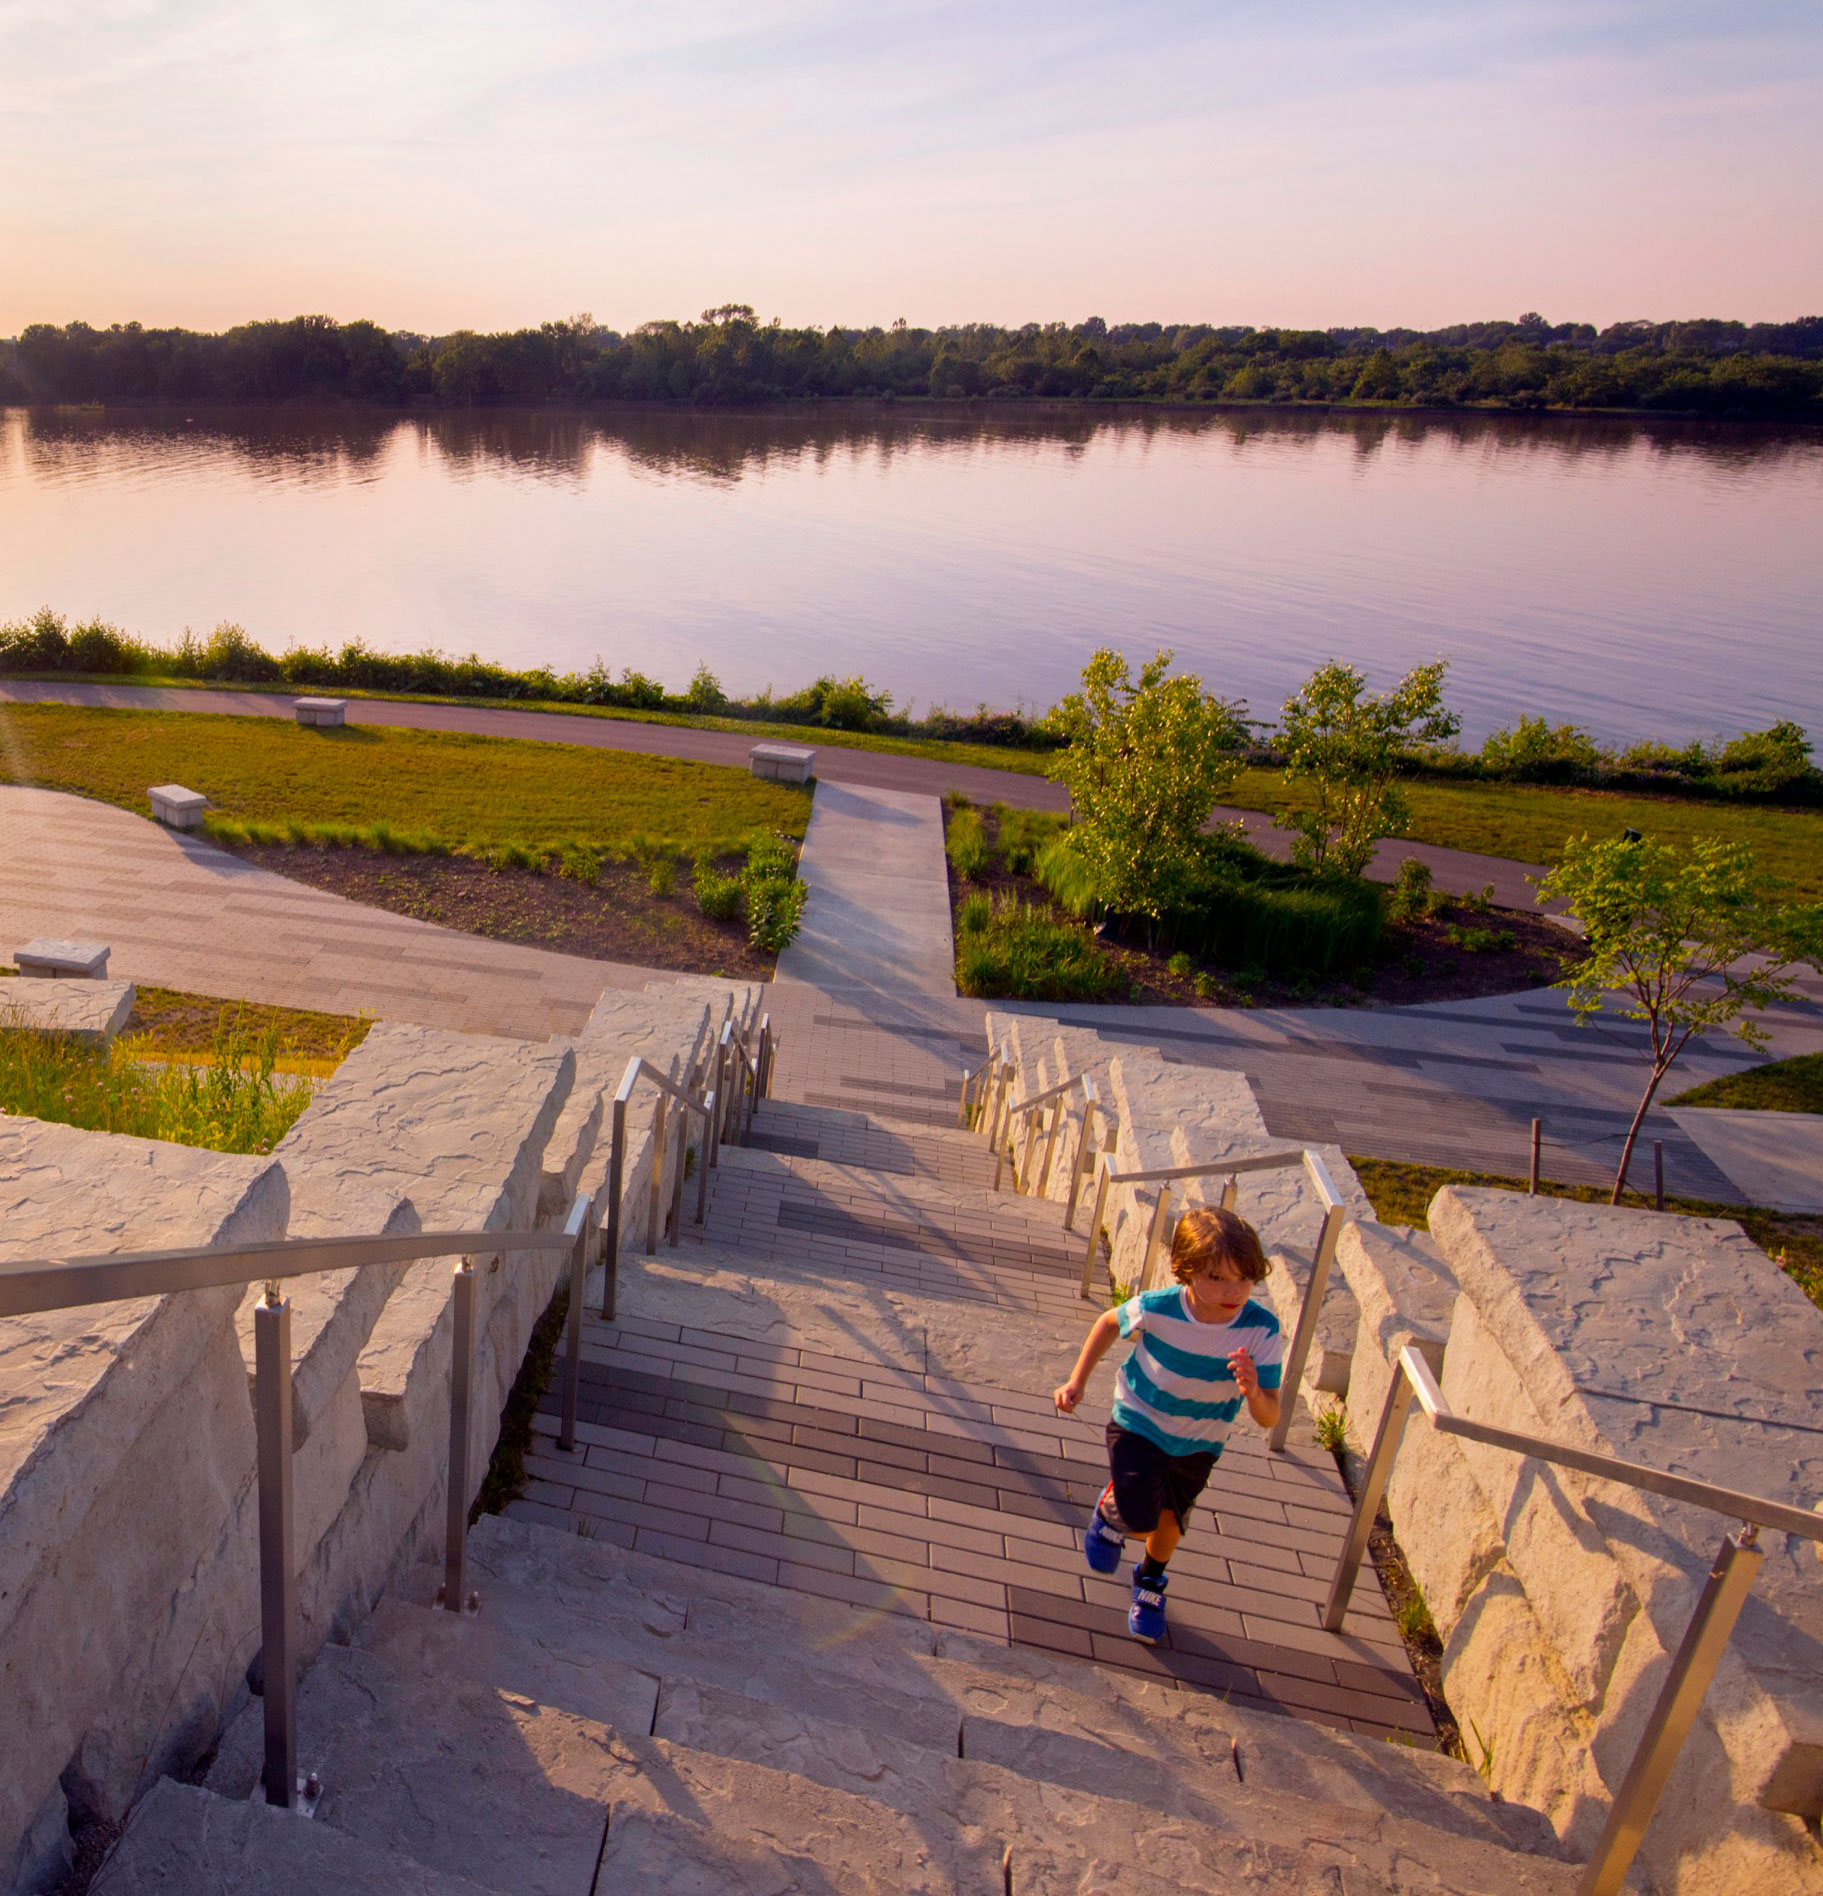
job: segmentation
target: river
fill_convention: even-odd
[[[1138,660],[1167,645],[1210,686],[1268,717],[1316,662],[1339,655],[1385,683],[1410,664],[1444,655],[1469,742],[1522,711],[1579,723],[1606,740],[1717,735],[1793,716],[1823,739],[1823,447],[1815,432],[1594,419],[1031,408],[950,409],[875,405],[790,410],[392,413],[288,408],[154,413],[11,409],[0,415],[0,620],[50,605],[74,618],[99,616],[160,643],[231,619],[271,649],[360,639],[379,649],[471,652],[514,667],[636,667],[680,689],[703,662],[736,694],[860,672],[904,706],[1049,705],[1104,642]]]

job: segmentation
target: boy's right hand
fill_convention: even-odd
[[[1053,1399],[1056,1410],[1061,1414],[1067,1415],[1073,1412],[1080,1402],[1084,1392],[1081,1384],[1072,1381],[1060,1386],[1054,1391]]]

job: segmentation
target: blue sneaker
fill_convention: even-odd
[[[1164,1595],[1168,1584],[1168,1577],[1162,1574],[1154,1579],[1142,1578],[1140,1567],[1136,1565],[1133,1576],[1133,1595],[1128,1617],[1129,1632],[1135,1639],[1148,1644],[1156,1644],[1164,1637],[1166,1630]]]
[[[1088,1567],[1097,1574],[1110,1575],[1117,1571],[1122,1557],[1124,1537],[1107,1523],[1101,1512],[1101,1500],[1099,1500],[1083,1535],[1083,1551]]]

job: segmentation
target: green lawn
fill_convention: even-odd
[[[1823,899],[1823,812],[1527,785],[1422,782],[1404,785],[1413,816],[1409,839],[1527,862],[1554,864],[1567,840],[1585,833],[1613,835],[1630,826],[1652,836],[1681,843],[1703,833],[1749,842],[1763,866],[1788,879],[1799,897]],[[1275,813],[1298,802],[1279,772],[1247,771],[1223,799],[1239,807]]]
[[[1666,1211],[1690,1216],[1732,1219],[1823,1309],[1823,1218],[1668,1196]],[[1526,1191],[1525,1179],[1353,1156],[1349,1160],[1380,1222],[1427,1229],[1428,1208],[1437,1191],[1447,1184]],[[1610,1195],[1607,1187],[1571,1186],[1541,1180],[1540,1195],[1606,1204]],[[1650,1208],[1651,1199],[1630,1190],[1623,1199],[1627,1207]]]
[[[1678,1096],[1671,1104],[1717,1108],[1823,1114],[1823,1053],[1795,1057],[1708,1082]]]
[[[218,813],[233,819],[363,827],[382,824],[457,848],[484,850],[515,844],[540,848],[570,838],[619,855],[637,837],[681,851],[731,852],[754,830],[802,836],[809,818],[809,791],[760,780],[731,767],[539,742],[369,727],[312,729],[273,719],[43,705],[0,706],[0,780],[80,793],[148,815],[147,787],[173,781],[206,794]]]
[[[958,741],[845,731],[819,726],[681,712],[507,698],[471,697],[456,698],[335,686],[335,696],[389,702],[442,704],[594,718],[727,732],[766,741],[860,749],[951,762],[1015,773],[1044,775],[1050,752]],[[148,673],[125,675],[82,675],[82,682],[183,690],[263,691],[289,698],[297,688],[240,683],[232,680],[181,678]],[[11,675],[62,683],[73,675],[20,673]]]

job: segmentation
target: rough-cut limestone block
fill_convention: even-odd
[[[0,1723],[0,1870],[10,1870],[43,1808],[67,1792],[80,1813],[119,1817],[137,1785],[206,1746],[258,1633],[252,1528],[253,1426],[232,1319],[241,1291],[228,1288],[6,1320],[0,1324],[0,1664],[8,1713]],[[0,1119],[0,1259],[273,1240],[285,1233],[285,1176],[271,1160],[229,1157],[21,1119]]]
[[[749,752],[751,774],[759,778],[798,784],[810,781],[813,773],[815,750],[768,743],[751,746]]]
[[[201,827],[208,805],[208,798],[203,794],[176,784],[167,784],[150,788],[147,792],[155,820],[167,826],[183,830],[192,830]]]
[[[84,1044],[105,1046],[123,1028],[135,1005],[136,991],[131,983],[101,979],[73,978],[6,982],[0,985],[0,1028],[15,1028],[42,1033],[67,1035]]]
[[[483,1896],[479,1885],[361,1841],[331,1826],[164,1778],[149,1792],[89,1888],[93,1896],[250,1896],[422,1896]]]
[[[737,1017],[749,1004],[750,986],[694,982],[651,986],[641,991],[606,989],[580,1034],[552,1042],[572,1049],[576,1062],[575,1083],[547,1147],[540,1207],[545,1216],[563,1217],[590,1161],[604,1151],[611,1129],[612,1100],[632,1056],[643,1056],[665,1071],[674,1055],[688,1061],[693,1046],[708,1049],[731,1007]],[[653,1087],[641,1085],[629,1106],[629,1129],[650,1124],[657,1095]]]
[[[1809,1507],[1823,1488],[1823,1438],[1721,1417],[1815,1418],[1823,1375],[1823,1316],[1733,1225],[1448,1187],[1432,1205],[1431,1226],[1462,1289],[1445,1362],[1444,1392],[1467,1414]],[[1592,1729],[1592,1755],[1610,1785],[1618,1780],[1727,1522],[1645,1494],[1465,1445],[1465,1460],[1502,1523],[1507,1557]],[[1789,1877],[1802,1859],[1797,1822],[1755,1804],[1814,1814],[1823,1782],[1823,1731],[1818,1724],[1820,1592],[1811,1548],[1768,1535],[1768,1557],[1646,1846],[1651,1867],[1674,1889],[1707,1888],[1681,1861],[1759,1862]],[[1717,1824],[1713,1789],[1724,1780],[1736,1801],[1731,1825]]]
[[[1368,1219],[1347,1223],[1339,1240],[1336,1263],[1357,1305],[1358,1328],[1351,1360],[1348,1412],[1351,1438],[1363,1454],[1368,1451],[1392,1381],[1394,1364],[1406,1343],[1417,1343],[1434,1373],[1440,1373],[1457,1288],[1434,1242],[1425,1234]],[[1409,1437],[1434,1434],[1423,1424],[1406,1431]]]
[[[294,701],[294,716],[299,724],[309,726],[336,727],[345,725],[347,703],[345,699],[322,697],[302,697]]]

